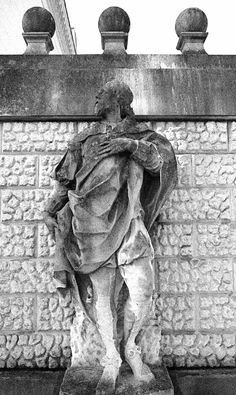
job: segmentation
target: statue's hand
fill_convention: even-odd
[[[133,152],[137,147],[137,145],[135,141],[131,139],[125,138],[116,138],[114,139],[105,141],[101,143],[99,148],[98,151],[98,155],[106,157],[106,156],[115,154],[126,151]]]
[[[43,218],[46,225],[48,229],[50,234],[51,234],[53,240],[56,241],[55,238],[55,229],[58,228],[58,224],[55,217],[54,217],[47,212],[44,212],[43,214]]]

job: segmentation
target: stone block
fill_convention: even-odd
[[[196,185],[202,186],[219,185],[228,185],[230,186],[236,183],[236,154],[229,154],[225,155],[195,155],[195,181]]]
[[[13,296],[9,297],[5,296],[2,296],[0,302],[0,330],[8,333],[12,331],[32,331],[34,328],[34,308],[35,310],[34,302],[34,298],[26,296]]]
[[[38,260],[9,260],[4,260],[1,265],[0,270],[0,292],[7,293],[24,293],[35,292],[42,293],[55,292],[55,286],[53,282],[53,263],[48,260],[40,259]]]
[[[151,369],[156,379],[147,384],[139,384],[135,381],[132,373],[126,364],[123,364],[118,377],[115,390],[114,395],[174,395],[174,389],[167,370],[162,366],[158,367],[154,366]],[[66,372],[60,390],[60,395],[87,395],[95,393],[96,387],[102,373],[102,368],[78,368],[70,367]]]
[[[194,304],[194,296],[189,295],[177,295],[179,296],[173,295],[161,295],[161,301],[160,299],[161,307],[161,325],[164,330],[191,330],[195,329],[195,322],[194,313],[195,309]]]
[[[36,245],[35,244],[35,227],[31,225],[12,224],[14,225],[1,225],[1,240],[0,244],[1,248],[0,254],[4,257],[25,257],[27,256],[32,258],[35,254]]]
[[[1,203],[2,211],[2,221],[11,220],[17,221],[18,220],[31,221],[35,221],[42,220],[42,213],[44,209],[45,201],[49,196],[50,191],[46,190],[7,190],[2,192],[2,205]]]
[[[60,160],[62,157],[62,155],[46,155],[48,156],[44,156],[40,157],[39,162],[39,186],[42,187],[48,187],[53,185],[53,181],[50,176],[56,165]]]
[[[153,123],[154,130],[162,133],[171,143],[173,147],[176,152],[187,152],[210,151],[208,152],[217,151],[226,151],[228,147],[227,140],[227,122],[218,122],[210,121],[208,122],[166,122],[164,129],[159,127],[158,123]]]
[[[219,295],[217,296],[201,296],[200,299],[199,311],[200,319],[200,328],[203,330],[209,330],[222,329],[220,330],[234,329],[235,331],[236,325],[236,297],[232,295]]]
[[[191,186],[192,184],[192,162],[191,155],[176,155],[178,170],[178,185],[181,186]]]
[[[192,238],[193,228],[191,224],[163,224],[155,223],[152,230],[151,235],[152,241],[156,256],[174,256],[179,255],[184,256],[193,254],[193,245]]]
[[[43,257],[54,256],[55,250],[55,243],[50,235],[47,227],[43,224],[39,224],[38,227],[38,255],[39,257]]]
[[[236,150],[236,122],[229,122],[229,148],[231,152],[235,152]]]
[[[235,221],[236,221],[236,189],[233,189],[232,192],[232,220]]]
[[[162,340],[161,355],[163,356],[163,360],[166,365],[170,367],[212,367],[235,366],[235,334],[231,333],[219,334],[209,334],[195,333],[191,334],[187,333],[185,334],[167,334],[162,336]]]
[[[217,257],[235,254],[236,250],[236,233],[234,224],[228,224],[230,223],[222,224],[217,223],[213,224],[197,224],[196,241],[196,250],[197,256],[215,256]]]
[[[76,132],[76,127],[74,123],[70,122],[44,122],[16,123],[3,123],[3,151],[10,152],[42,152],[49,151],[47,152],[55,151],[53,152],[63,151],[67,148],[67,144],[70,139],[72,139]],[[84,123],[84,127],[86,127],[88,123]]]
[[[160,221],[179,221],[202,220],[231,219],[230,206],[230,191],[219,189],[208,189],[206,188],[202,189],[192,188],[190,189],[178,189],[174,190],[162,208],[160,216]]]
[[[6,187],[23,186],[36,186],[36,168],[37,160],[36,156],[29,155],[27,156],[21,156],[23,155],[15,156],[5,155],[0,157],[0,186]]]
[[[61,334],[45,333],[36,333],[30,334],[19,335],[17,334],[11,335],[2,335],[4,342],[0,346],[0,355],[1,367],[5,367],[12,368],[16,367],[27,368],[49,368],[49,362],[51,362],[50,357],[52,360],[51,354],[55,355],[54,349],[58,350],[57,357],[53,357],[55,368],[63,367],[64,368],[70,365],[70,352],[69,338],[69,334],[65,333]]]
[[[229,259],[215,259],[211,258],[201,259],[193,258],[195,259],[158,259],[159,275],[159,288],[161,292],[178,293],[207,292],[233,292],[233,274],[232,261]]]
[[[58,294],[54,294],[49,296],[45,295],[44,296],[38,295],[37,299],[38,301],[37,327],[38,330],[69,330],[71,325],[72,320],[74,313],[74,311],[69,294],[65,299],[59,298]]]

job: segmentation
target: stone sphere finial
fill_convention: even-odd
[[[204,43],[207,37],[208,33],[206,32],[208,24],[207,18],[204,12],[198,8],[187,8],[179,14],[176,20],[175,27],[175,31],[179,38],[176,48],[184,54],[192,54],[196,53],[201,54],[206,54],[204,47]]]
[[[115,55],[120,54],[125,54],[126,52],[128,40],[128,35],[130,28],[130,20],[128,15],[122,8],[116,7],[109,7],[103,11],[99,18],[98,25],[99,30],[101,34],[102,46],[104,53],[107,53]]]
[[[177,35],[180,36],[181,33],[186,32],[206,32],[208,24],[208,21],[206,16],[204,12],[198,8],[188,8],[186,9],[180,13],[176,20],[175,26],[175,30]]]
[[[55,25],[55,21],[52,15],[49,11],[44,8],[40,7],[33,7],[29,9],[25,12],[25,13],[22,20],[22,27],[24,32],[27,33],[36,33],[47,32],[50,34],[50,38],[54,36],[56,26]]]
[[[102,32],[123,32],[128,33],[130,29],[130,20],[128,15],[122,8],[118,7],[109,7],[103,11],[99,18],[98,25],[99,31]]]
[[[50,12],[44,8],[40,7],[32,7],[26,11],[23,17],[22,22],[23,32],[24,30],[23,36],[27,46],[26,50],[23,54],[30,55],[45,55],[54,49],[51,37],[52,38],[55,32],[56,27],[54,18]]]

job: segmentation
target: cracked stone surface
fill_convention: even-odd
[[[227,155],[196,155],[195,160],[195,179],[196,185],[203,185],[207,186],[212,185],[235,185],[236,181],[236,155],[229,154]]]
[[[234,255],[236,251],[235,243],[236,237],[235,227],[233,227],[229,224],[220,224],[217,223],[213,224],[198,224],[197,227],[196,241],[197,247],[197,254],[201,256],[215,256]]]
[[[74,313],[74,309],[69,298],[65,299],[60,298],[60,302],[58,294],[54,294],[49,296],[43,295],[38,295],[38,320],[37,324],[38,330],[69,330],[71,326],[72,320]]]
[[[166,330],[192,330],[195,328],[194,311],[194,297],[185,295],[181,296],[171,295],[172,296],[166,295],[162,295],[161,300],[162,305],[161,312],[161,316],[162,328]]]
[[[216,296],[200,296],[200,325],[201,329],[234,329],[235,331],[236,325],[236,315],[235,310],[236,304],[236,300],[235,296],[225,295],[220,295]]]
[[[2,155],[0,158],[0,186],[5,187],[19,186],[23,187],[28,186],[36,186],[36,164],[37,160],[36,156],[25,156],[27,155],[12,156]]]
[[[233,292],[233,268],[231,259],[218,259],[208,258],[202,259],[198,258],[186,259],[162,259],[158,259],[159,275],[159,287],[162,292],[177,293],[206,292],[210,291],[213,292]]]
[[[35,328],[34,321],[35,321],[33,312],[34,310],[34,298],[29,296],[15,296],[13,295],[9,297],[5,296],[1,298],[0,303],[0,330],[5,333],[13,331],[31,331]]]
[[[1,264],[0,271],[0,292],[13,294],[16,293],[31,293],[35,292],[42,293],[51,293],[57,291],[53,282],[53,261],[49,261],[48,259],[25,259],[23,260],[3,260]]]
[[[205,334],[199,333],[197,334],[169,334],[162,336],[162,350],[163,360],[166,365],[170,367],[174,366],[177,367],[212,367],[235,366],[235,335],[231,333],[219,334]]]
[[[208,220],[229,219],[231,218],[230,205],[230,191],[219,189],[206,189],[208,188],[200,189],[192,188],[187,190],[183,189],[174,190],[162,209],[160,219],[162,221],[180,221],[182,222],[190,220]]]
[[[11,224],[9,225],[1,225],[1,233],[2,235],[0,243],[0,254],[4,257],[27,257],[25,256],[33,257],[35,254],[36,244],[36,230],[35,226],[31,225]]]
[[[32,333],[30,334],[24,334],[2,335],[0,337],[0,368],[13,368],[17,367],[26,368],[48,368],[52,369],[69,367],[71,354],[69,333]]]
[[[2,192],[2,221],[16,221],[20,220],[29,221],[35,221],[42,220],[42,212],[44,209],[45,199],[47,199],[51,191],[43,190],[7,190]]]
[[[60,122],[62,123],[55,122],[21,123],[15,122],[17,123],[3,123],[3,151],[14,152],[37,152],[54,151],[56,152],[65,150],[67,146],[68,141],[73,138],[76,132],[76,126],[71,122]]]
[[[56,165],[60,160],[62,156],[63,155],[46,155],[48,156],[43,156],[39,158],[39,186],[42,187],[48,187],[53,186],[53,181],[51,177],[50,177],[53,170]]]
[[[180,255],[184,256],[193,254],[192,231],[192,225],[188,224],[159,224],[154,224],[151,236],[156,256],[173,256]]]
[[[185,151],[189,152],[194,151],[216,151],[227,150],[227,122],[216,122],[211,122],[165,122],[155,122],[151,123],[153,129],[162,134],[170,141],[175,151]]]

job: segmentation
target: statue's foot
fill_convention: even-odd
[[[125,352],[126,361],[127,361],[131,368],[133,372],[136,381],[145,382],[147,383],[154,379],[155,379],[155,377],[148,366],[144,363],[143,362],[141,358],[141,349],[137,346],[131,347],[133,348],[126,347]]]
[[[101,377],[96,388],[96,392],[95,395],[113,395],[115,392],[116,381],[119,373],[120,363],[120,361],[113,361],[113,364],[109,363],[109,364],[105,366]]]

